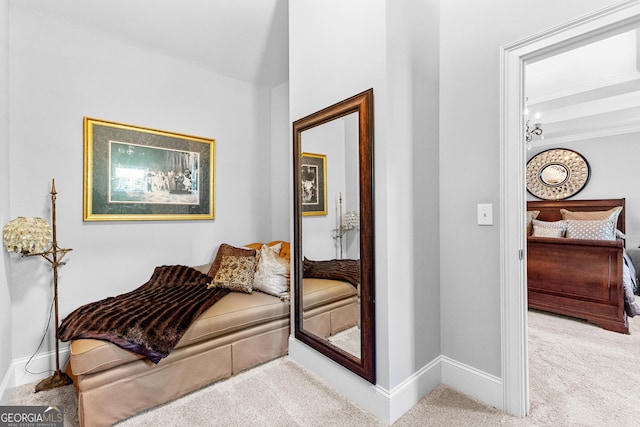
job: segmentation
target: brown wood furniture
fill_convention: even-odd
[[[610,241],[534,237],[528,236],[527,241],[527,260],[528,306],[532,308],[583,319],[605,329],[623,333],[629,333],[627,318],[624,308],[623,265],[624,240]],[[539,201],[527,201],[527,211],[541,211],[536,219],[544,221],[557,221],[562,219],[560,209],[566,209],[570,211],[605,211],[617,206],[623,206],[616,225],[620,231],[625,232],[625,198],[620,199]]]

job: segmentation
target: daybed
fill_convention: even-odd
[[[535,230],[527,238],[527,263],[528,307],[583,319],[606,329],[622,333],[629,333],[627,316],[638,314],[639,309],[634,300],[635,272],[624,250],[625,214],[625,199],[593,200],[529,201],[527,205],[528,219]]]
[[[152,362],[152,358],[124,348],[104,339],[73,338],[70,347],[70,362],[66,371],[72,376],[78,395],[78,415],[81,426],[107,426],[146,410],[170,401],[205,386],[288,353],[290,311],[288,293],[267,292],[255,288],[249,293],[237,290],[229,292],[208,308],[190,325],[171,352],[156,363]],[[213,263],[198,267],[199,271],[217,279],[224,254],[244,249],[222,244]],[[332,289],[325,289],[326,312],[333,311],[343,297],[350,301],[352,296]],[[286,266],[288,281],[289,247],[287,242],[270,242],[270,247],[276,249],[279,266]],[[269,252],[260,244],[247,245],[255,249],[256,259],[263,259]],[[276,276],[281,286],[283,270],[272,263],[267,275]],[[61,333],[70,329],[65,318],[61,326]],[[254,275],[259,276],[260,267],[259,263]],[[354,287],[345,283],[344,288]]]

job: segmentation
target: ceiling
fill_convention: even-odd
[[[525,65],[525,91],[527,99],[528,117],[532,123],[541,123],[544,139],[537,137],[533,140],[532,146],[548,145],[628,133],[640,132],[640,54],[639,31],[633,30],[610,36]]]
[[[10,0],[11,8],[51,18],[94,31],[142,49],[153,51],[185,60],[220,74],[258,85],[271,87],[288,81],[288,0],[77,0]]]
[[[89,29],[127,44],[187,61],[220,74],[257,85],[272,87],[288,81],[288,0],[17,0],[9,0],[12,8]],[[547,145],[631,132],[640,132],[640,112],[639,31],[633,30],[598,40],[527,64],[525,73],[527,105],[532,123],[541,122],[544,139],[536,138],[532,145]]]

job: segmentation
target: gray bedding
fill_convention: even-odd
[[[640,307],[635,298],[634,292],[638,291],[637,273],[632,260],[629,255],[627,250],[623,251],[624,256],[623,271],[623,282],[625,294],[625,311],[629,317],[634,317],[640,313]]]

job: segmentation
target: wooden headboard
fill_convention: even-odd
[[[619,199],[580,200],[527,201],[527,211],[537,210],[541,212],[536,219],[543,221],[554,221],[563,220],[559,209],[565,209],[571,211],[605,211],[622,205],[622,210],[618,217],[617,229],[624,233],[626,223],[625,219],[626,215],[625,208],[625,198]]]

